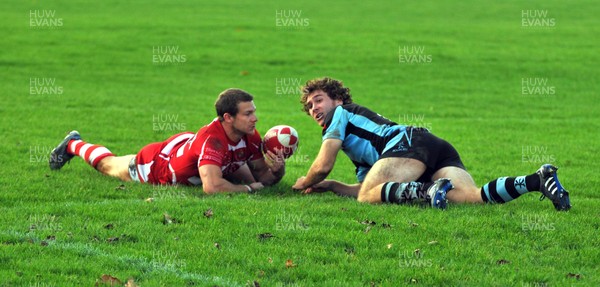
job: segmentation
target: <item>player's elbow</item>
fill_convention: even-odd
[[[203,184],[203,191],[204,193],[209,195],[217,193],[221,190],[220,189],[217,185],[211,184]]]
[[[280,182],[283,177],[285,173],[286,172],[281,172],[281,174],[279,175],[272,175],[267,177],[267,176],[262,180],[259,181],[265,186],[271,186],[276,184]]]

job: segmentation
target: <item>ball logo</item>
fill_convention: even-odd
[[[298,145],[299,138],[296,130],[290,126],[284,125],[279,125],[272,128],[267,131],[263,140],[263,144],[265,149],[276,153],[280,150],[283,150],[284,157],[288,158],[293,155]]]

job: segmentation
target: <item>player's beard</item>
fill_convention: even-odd
[[[233,127],[235,132],[239,135],[241,136],[248,135],[252,135],[254,132],[255,128],[255,124],[249,123],[242,123],[242,125],[240,128],[239,123],[234,123]]]

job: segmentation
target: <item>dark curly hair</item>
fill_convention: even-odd
[[[327,77],[319,78],[307,81],[305,85],[301,88],[302,94],[300,102],[303,106],[303,111],[309,115],[309,106],[307,102],[308,95],[315,91],[320,90],[324,91],[331,99],[336,100],[342,100],[343,104],[349,104],[353,103],[349,88],[344,87],[342,81],[337,80]]]

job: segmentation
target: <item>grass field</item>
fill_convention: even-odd
[[[143,286],[600,286],[600,197],[597,173],[600,168],[600,103],[599,7],[595,1],[416,1],[313,1],[283,3],[278,1],[108,1],[25,1],[0,3],[2,35],[0,61],[2,131],[0,162],[0,286],[87,286],[109,284],[108,275]],[[351,88],[355,101],[397,122],[426,126],[455,145],[478,185],[499,177],[530,174],[546,162],[557,164],[563,185],[571,192],[572,211],[558,213],[548,200],[538,201],[539,194],[528,194],[505,205],[451,205],[445,212],[414,206],[381,205],[373,206],[328,194],[304,196],[291,191],[291,185],[307,171],[320,146],[320,128],[299,110],[297,86],[309,79],[324,76],[338,78]],[[140,185],[104,177],[76,158],[58,173],[48,170],[47,154],[71,129],[78,129],[86,141],[105,145],[118,155],[135,153],[147,143],[163,140],[178,131],[195,131],[215,117],[213,104],[218,93],[229,87],[243,88],[255,96],[261,134],[276,124],[290,124],[300,132],[300,150],[287,162],[287,174],[279,184],[254,195],[232,194],[205,196],[199,188]],[[330,177],[351,183],[355,180],[353,164],[341,153]]]

